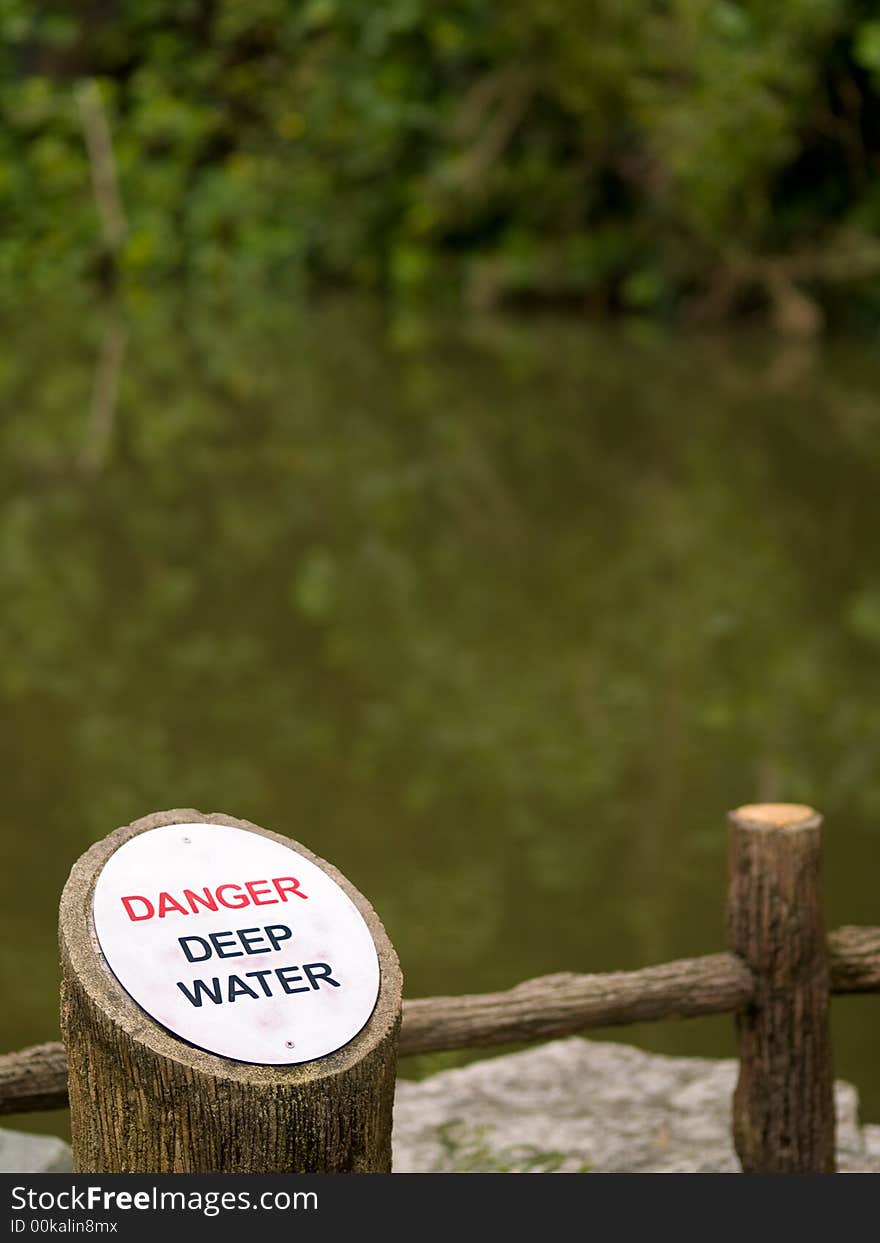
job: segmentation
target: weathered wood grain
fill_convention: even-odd
[[[880,927],[843,926],[830,934],[828,938],[832,992],[837,994],[856,993],[868,993],[880,991]]]
[[[527,981],[505,992],[405,1001],[400,1050],[402,1054],[545,1039],[596,1027],[612,1026],[661,1018],[680,1018],[731,1011],[747,1003],[752,993],[751,974],[731,955],[725,953],[684,960],[635,971],[588,975],[563,973]]]
[[[507,991],[478,995],[404,1000],[399,1053],[428,1053],[464,1047],[479,1047],[568,1035],[585,1030],[651,1019],[659,1020],[704,1013],[730,1013],[752,1000],[751,975],[733,955],[723,953],[638,971],[591,975],[565,974],[529,980]],[[0,1115],[67,1107],[67,1067],[63,1045],[56,1041],[0,1056]],[[880,992],[880,927],[846,927],[828,935],[832,992],[840,994]],[[692,969],[703,982],[697,1010],[680,1008],[683,975]],[[639,998],[647,978],[650,994],[645,1010]]]
[[[821,817],[810,808],[791,804],[745,806],[730,814],[727,925],[729,948],[752,970],[755,996],[736,1013],[740,1073],[734,1097],[733,1120],[734,1142],[744,1173],[832,1173],[835,1168],[835,1119],[830,1018],[830,966],[824,922],[821,875]]]
[[[68,1106],[67,1063],[63,1045],[56,1041],[29,1047],[19,1051],[0,1056],[0,1114],[22,1113],[63,1108]]]
[[[157,813],[115,831],[85,853],[75,865],[62,895],[59,926],[62,975],[61,1024],[67,1053],[74,1166],[78,1171],[92,1173],[185,1173],[390,1172],[391,1128],[402,983],[397,957],[378,918],[366,901],[338,871],[297,843],[245,821],[186,809]],[[357,907],[370,929],[379,957],[381,976],[379,997],[370,1020],[352,1041],[327,1057],[295,1066],[264,1066],[232,1061],[190,1046],[160,1027],[122,990],[101,957],[92,916],[92,896],[97,875],[110,855],[130,838],[158,826],[189,821],[232,825],[294,847],[332,877]]]

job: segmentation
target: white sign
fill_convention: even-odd
[[[343,890],[314,864],[289,847],[247,830],[216,824],[194,823],[159,827],[131,838],[110,857],[98,877],[94,895],[94,919],[101,950],[120,984],[142,1008],[167,1029],[197,1047],[235,1060],[263,1064],[294,1064],[316,1059],[344,1046],[362,1029],[374,1009],[379,989],[379,965],[375,946],[365,921]]]

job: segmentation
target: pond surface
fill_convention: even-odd
[[[57,1036],[56,915],[59,894],[72,862],[95,838],[148,811],[177,806],[226,811],[292,835],[336,863],[373,902],[401,956],[409,996],[503,988],[540,973],[630,968],[722,948],[726,809],[758,799],[811,802],[825,812],[828,923],[880,923],[880,412],[877,350],[863,344],[783,349],[761,340],[701,340],[545,318],[428,327],[345,302],[298,314],[280,304],[222,315],[145,305],[129,311],[29,309],[3,325],[0,443],[0,738],[3,786],[0,888],[0,1047],[15,1048]],[[880,1121],[880,997],[835,1001],[837,1071],[859,1083],[866,1118]],[[673,1053],[731,1054],[731,1021],[718,1019],[620,1029],[612,1036]],[[20,1121],[24,1126],[60,1130],[58,1115]],[[408,1074],[451,1061],[441,1057],[409,1063]]]

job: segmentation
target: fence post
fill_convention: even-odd
[[[755,977],[755,1002],[736,1017],[740,1069],[733,1110],[734,1143],[744,1172],[835,1172],[835,1123],[832,1055],[829,1026],[830,980],[821,883],[820,852],[821,816],[807,806],[784,804],[742,806],[729,814],[729,882],[727,904],[728,947],[745,961]]]
[[[245,821],[187,810],[156,813],[117,830],[90,848],[74,866],[61,899],[62,1029],[68,1057],[71,1122],[75,1168],[82,1172],[188,1173],[388,1172],[391,1164],[391,1120],[403,983],[396,954],[373,908],[339,872],[297,843]],[[325,886],[358,926],[368,953],[378,998],[365,1024],[347,1043],[313,1060],[281,1065],[239,1060],[202,1049],[173,1034],[173,1022],[159,1023],[128,994],[109,967],[94,895],[99,876],[121,847],[144,848],[140,835],[155,829],[176,833],[172,826],[199,830],[200,858],[211,861],[221,834],[235,829],[242,860],[270,849],[264,839],[293,849],[309,863],[297,862],[317,887]],[[273,965],[304,960],[296,955],[301,930],[319,906],[294,901],[298,894],[267,889],[275,872],[242,863],[239,874],[231,867],[222,908],[216,905],[217,892],[202,890],[203,904],[191,910],[171,908],[155,932],[166,939],[167,989],[181,1008],[174,982],[187,966],[176,940],[181,931],[194,934],[187,943],[199,959],[211,950],[213,932],[218,950],[202,971],[213,989],[213,977],[230,982],[236,970],[245,983],[219,1005],[206,995],[197,1016],[219,1028],[233,1023],[246,1030],[246,1039],[263,1037],[277,998],[284,1015],[278,1040],[306,1022],[307,1007],[343,1004],[345,989],[309,992],[324,981],[317,961],[303,986],[302,966]],[[158,901],[145,880],[133,892],[146,896],[133,910],[145,923],[132,922],[129,935],[134,942]],[[290,953],[274,953],[262,930],[272,926],[276,940],[290,934]],[[234,925],[245,921],[246,954],[224,929]],[[199,886],[206,868],[193,867],[188,884]],[[314,944],[324,947],[322,915]],[[334,957],[313,948],[311,958]],[[244,968],[262,968],[245,979]],[[229,956],[243,965],[216,961]]]

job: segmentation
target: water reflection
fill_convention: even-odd
[[[461,327],[388,324],[370,307],[337,303],[305,314],[265,305],[233,314],[137,307],[125,316],[40,310],[5,325],[0,522],[0,686],[3,769],[0,967],[4,999],[0,1043],[11,1049],[57,1032],[55,928],[58,894],[73,859],[97,836],[145,811],[180,805],[227,811],[287,832],[334,860],[376,904],[402,957],[409,995],[499,988],[543,971],[628,967],[718,949],[722,942],[725,808],[762,797],[814,802],[826,812],[829,922],[878,922],[880,567],[877,562],[880,450],[875,358],[867,346],[780,355],[759,342],[683,341],[623,331],[611,336],[565,320],[490,321]],[[869,1117],[880,1118],[880,1075],[873,1057],[880,1006],[870,998],[837,1006],[838,1070],[858,1080]],[[730,1052],[728,1022],[639,1028],[636,1038],[667,1051]]]

